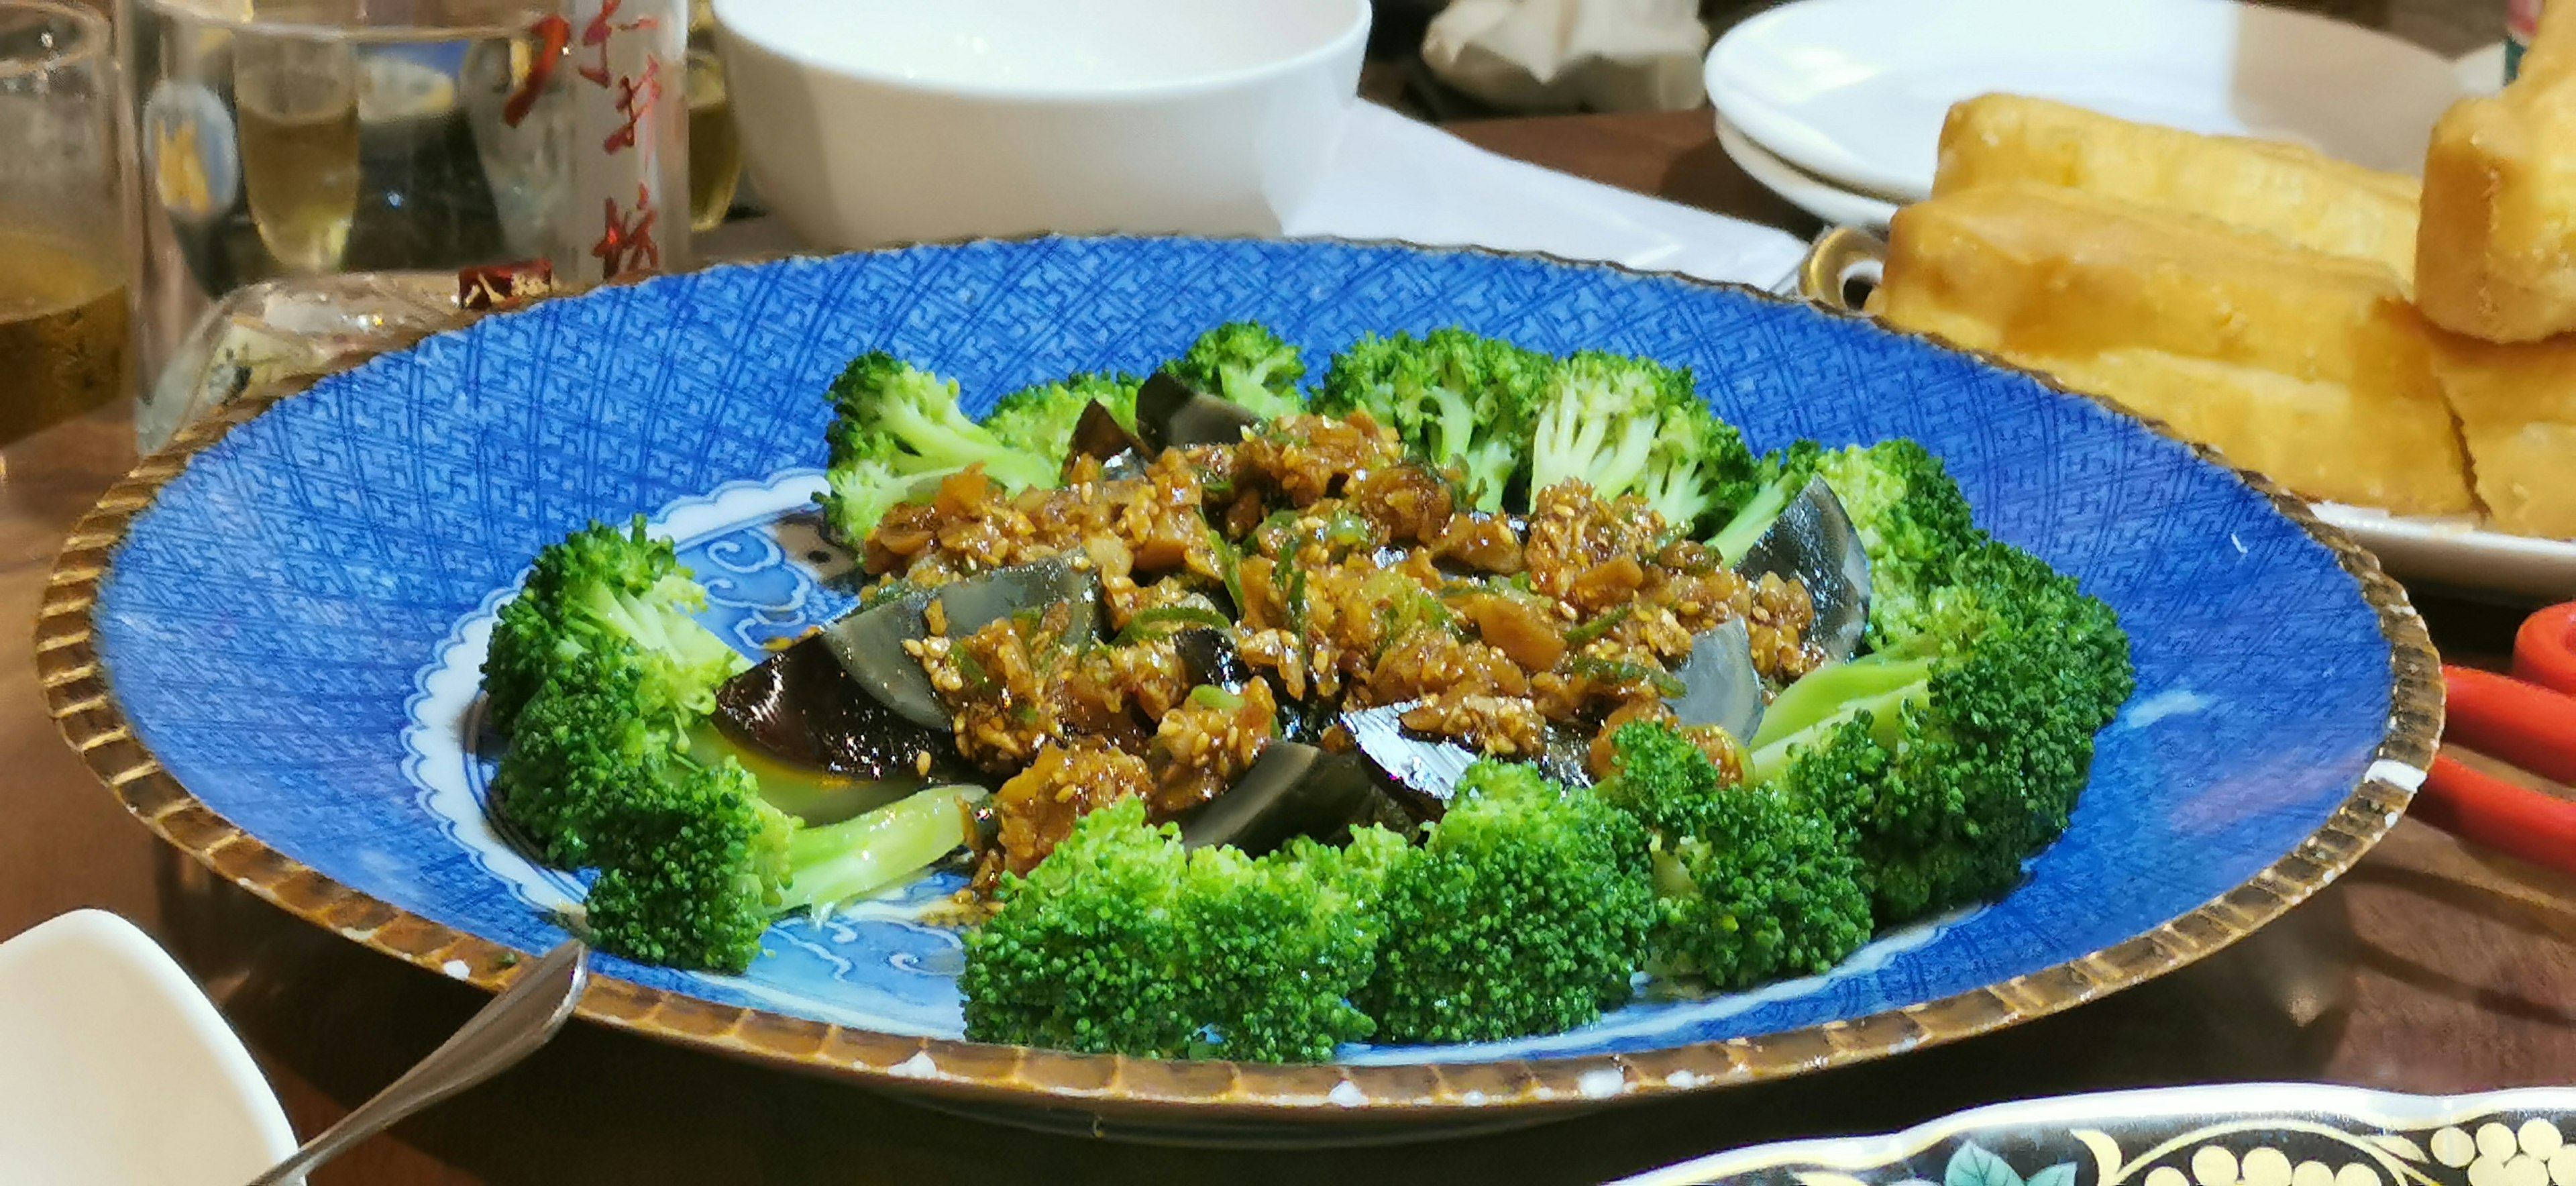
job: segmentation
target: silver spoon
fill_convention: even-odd
[[[344,1150],[431,1105],[481,1083],[513,1065],[547,1042],[570,1017],[586,986],[588,949],[578,941],[567,941],[529,969],[477,1013],[450,1038],[393,1083],[254,1181],[249,1186],[287,1186]]]

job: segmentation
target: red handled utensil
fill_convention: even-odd
[[[2447,690],[2446,745],[2455,744],[2560,784],[2576,784],[2576,602],[2542,610],[2524,622],[2517,635],[2511,676],[2447,664],[2443,669]],[[2472,769],[2446,753],[2437,757],[2410,812],[2416,818],[2471,842],[2541,865],[2576,874],[2576,803]]]

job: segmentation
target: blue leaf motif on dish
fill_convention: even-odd
[[[1952,1156],[1945,1170],[1942,1186],[2025,1186],[2022,1177],[1998,1156],[1975,1142],[1970,1141],[1962,1143]]]

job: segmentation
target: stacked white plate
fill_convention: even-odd
[[[2459,65],[2395,38],[2312,14],[2217,0],[1798,0],[1739,24],[1714,46],[1706,64],[1706,81],[1724,150],[1754,179],[1827,222],[1882,228],[1897,206],[1930,194],[1942,121],[1952,103],[1984,93],[2005,92],[2068,102],[2121,117],[2215,134],[2249,135],[2301,143],[2372,168],[2418,174],[2431,125],[2464,91],[2464,75],[2496,66],[2475,56]]]
[[[2320,16],[2221,0],[1797,0],[1737,25],[1712,49],[1705,71],[1722,147],[1752,178],[1828,223],[1883,230],[1898,207],[1930,195],[1942,123],[1952,103],[1998,91],[2056,100],[2126,118],[2212,134],[2246,135],[2299,143],[2371,168],[2419,176],[2432,125],[2463,94],[2493,92],[2503,83],[2500,43],[2451,62],[2404,41]],[[2471,519],[2411,519],[2365,508],[2320,503],[2319,515],[2349,532],[2400,577],[2524,597],[2561,598],[2576,592],[2576,542],[2504,536]]]

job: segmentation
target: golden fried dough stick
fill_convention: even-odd
[[[2473,509],[2459,444],[2431,364],[2434,331],[2409,307],[2395,278],[2381,266],[2306,251],[2188,217],[2158,213],[2084,191],[2016,185],[1973,187],[1909,207],[1895,215],[1885,277],[1871,307],[1896,328],[1927,332],[2047,373],[2078,389],[2105,395],[2224,451],[2234,463],[2263,471],[2304,496],[2381,507],[2404,514],[2455,514]]]
[[[2467,443],[2477,493],[2498,529],[2522,535],[2576,539],[2576,334],[2540,342],[2502,345],[2444,333],[2434,362]]]
[[[2418,302],[2427,316],[2445,328],[2489,341],[2521,343],[2576,330],[2576,3],[2544,8],[2541,26],[2518,79],[2497,96],[2462,101],[2437,122],[2427,157],[2417,252]]]
[[[1987,95],[1953,105],[1943,126],[1935,197],[1982,185],[2019,182],[2087,191],[2169,213],[2204,217],[2314,251],[2383,264],[2402,280],[2410,280],[2415,269],[2417,184],[2413,179],[2354,166],[2303,147],[2259,140],[2209,136],[2127,121],[2064,104],[2009,95]]]

